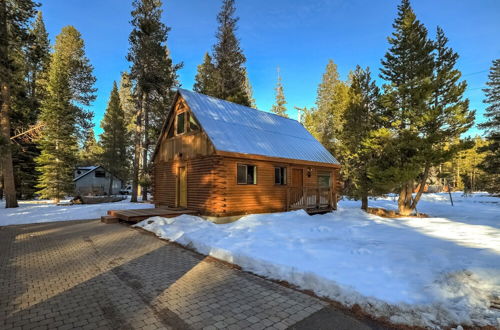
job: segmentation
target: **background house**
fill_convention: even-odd
[[[101,166],[87,166],[85,167],[77,167],[74,172],[75,194],[82,196],[93,195],[95,196],[108,195],[110,191],[110,184],[111,186],[111,194],[119,194],[124,182]]]
[[[302,208],[312,212],[322,212],[335,209],[340,189],[339,172],[340,166],[336,159],[297,121],[179,88],[172,109],[167,119],[153,156],[154,170],[153,199],[156,206],[188,208],[206,215],[219,217],[255,213],[276,212]]]

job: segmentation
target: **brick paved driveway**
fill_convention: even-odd
[[[317,324],[318,320],[313,317],[325,312],[326,303],[309,296],[244,272],[233,269],[221,263],[208,260],[202,256],[139,231],[120,224],[106,225],[96,221],[72,221],[55,223],[0,227],[0,329],[70,329],[74,328],[93,329],[201,329],[245,329],[284,329],[290,326],[301,328],[300,324]],[[346,316],[340,316],[345,318],[336,328],[368,328],[363,323]]]

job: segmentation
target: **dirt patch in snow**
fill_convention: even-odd
[[[367,209],[367,213],[373,214],[381,217],[390,218],[399,218],[403,217],[408,218],[406,217],[417,218],[429,218],[429,215],[428,215],[424,213],[420,213],[413,215],[402,215],[397,212],[397,211],[393,210],[389,210],[382,208],[378,208],[370,207]]]

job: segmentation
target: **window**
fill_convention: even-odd
[[[285,167],[275,167],[275,184],[280,185],[286,185],[287,183],[287,172]]]
[[[330,186],[330,173],[318,173],[318,186],[322,188],[329,188]]]
[[[185,117],[186,113],[184,112],[177,115],[176,131],[176,135],[179,135],[184,133],[185,131]]]
[[[105,173],[104,171],[96,170],[95,173],[95,177],[105,177]]]
[[[237,183],[240,184],[256,184],[256,179],[257,175],[256,166],[252,165],[237,164]]]
[[[199,130],[199,125],[196,120],[191,113],[189,116],[189,127],[190,131],[195,131]]]

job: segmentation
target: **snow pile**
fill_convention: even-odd
[[[324,215],[308,216],[304,211],[246,216],[234,223],[217,225],[197,217],[184,215],[173,219],[153,217],[137,225],[162,237],[193,248],[202,253],[239,265],[244,269],[266,277],[288,281],[303,289],[313,290],[317,295],[328,297],[349,306],[358,303],[366,311],[376,316],[387,316],[392,322],[431,327],[462,324],[478,326],[487,325],[500,326],[500,310],[490,309],[490,297],[500,295],[500,203],[475,203],[483,199],[478,196],[448,209],[445,202],[425,196],[421,212],[440,209],[450,217],[430,218],[407,218],[389,219],[367,214],[358,209],[359,202],[341,202],[339,211]],[[391,199],[371,202],[373,206],[394,205]]]
[[[109,209],[128,209],[151,208],[155,205],[144,203],[130,203],[128,199],[123,201],[111,203],[91,204],[86,205],[82,204],[78,204],[65,206],[58,206],[52,203],[42,203],[34,201],[21,201],[18,208],[12,208],[6,209],[4,205],[4,201],[0,201],[0,226],[34,223],[39,223],[61,221],[72,220],[97,219],[106,214]]]

